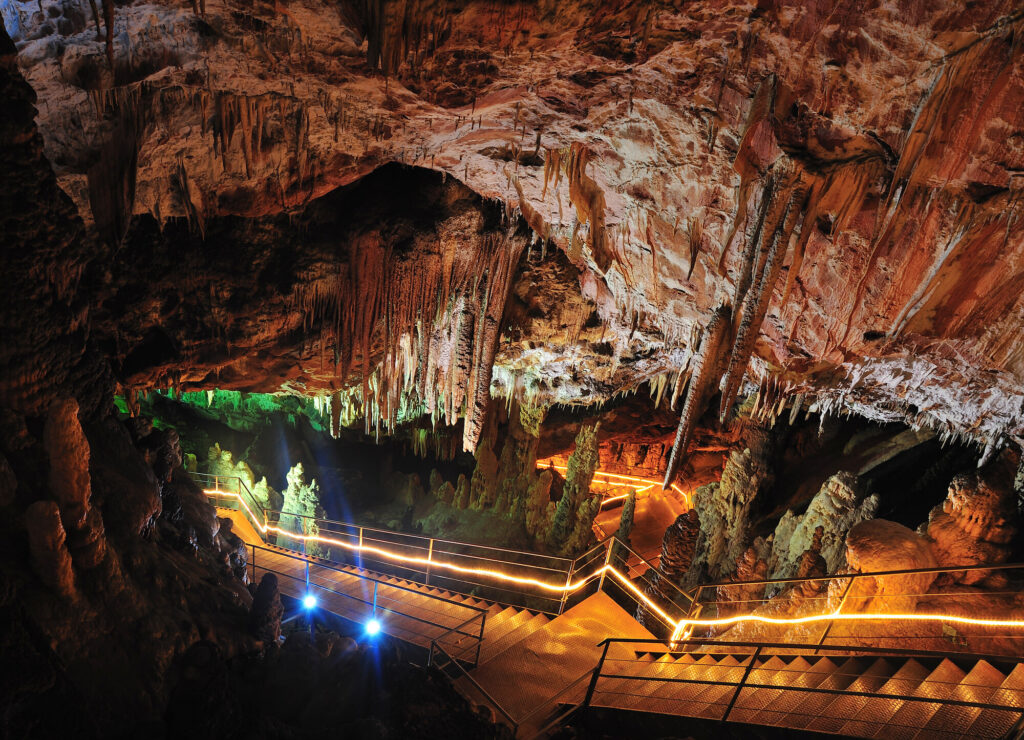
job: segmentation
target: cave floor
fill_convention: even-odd
[[[665,532],[678,516],[688,510],[676,495],[662,491],[655,491],[637,497],[633,526],[629,538],[633,550],[656,566]],[[614,533],[619,527],[622,508],[621,504],[616,506],[603,508],[594,521],[594,530],[599,540]],[[637,563],[630,562],[631,567]]]

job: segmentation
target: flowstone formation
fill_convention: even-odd
[[[775,477],[771,461],[772,435],[767,431],[751,426],[749,430],[748,447],[731,453],[723,469],[720,482],[708,484],[697,489],[694,499],[694,508],[700,519],[700,535],[695,556],[690,566],[689,584],[714,581],[730,573],[741,553],[746,549],[750,535],[751,514],[761,495],[770,489]]]
[[[769,565],[772,578],[783,578],[796,576],[803,553],[816,543],[816,549],[824,560],[829,573],[835,572],[845,565],[843,558],[846,535],[853,526],[864,520],[873,518],[880,504],[877,495],[865,496],[855,475],[843,472],[830,477],[812,500],[804,514],[796,515],[789,509],[783,516],[775,529]]]
[[[601,498],[590,493],[590,485],[599,463],[598,450],[598,434],[600,423],[582,425],[576,439],[576,446],[568,462],[562,495],[554,510],[547,539],[548,545],[554,550],[559,550],[570,557],[581,554],[593,538],[592,524],[601,504]]]
[[[1013,542],[1019,530],[1019,520],[1011,484],[1012,466],[1003,458],[990,464],[980,471],[958,475],[950,484],[947,498],[930,513],[927,522],[921,525],[918,532],[926,535],[938,561],[944,565],[996,565],[1008,561],[1013,551]],[[992,571],[981,570],[959,572],[955,578],[959,583],[974,584],[992,577]]]
[[[325,547],[314,540],[319,535],[319,528],[316,520],[325,518],[325,513],[320,503],[319,486],[315,480],[306,481],[304,469],[300,462],[289,470],[286,478],[287,486],[283,494],[283,500],[279,522],[279,527],[286,532],[302,535],[303,539],[289,538],[282,535],[282,546],[302,551],[310,555],[326,554]]]

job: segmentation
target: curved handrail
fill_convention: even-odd
[[[456,667],[461,674],[461,677],[468,681],[506,721],[513,731],[513,737],[518,729],[518,724],[506,709],[470,675],[468,671],[435,640],[431,644],[428,665],[436,665],[433,655],[435,650],[444,655],[449,660],[448,664]],[[438,670],[445,670],[438,666]]]
[[[792,583],[813,582],[851,578],[878,577],[938,573],[956,573],[966,571],[988,570],[992,571],[1024,569],[1024,563],[1001,563],[995,564],[944,566],[937,567],[870,572],[836,573],[829,575],[813,577],[802,577],[767,579],[731,582],[719,581],[700,585],[704,589],[766,585],[764,586]]]
[[[306,563],[315,564],[317,567],[352,576],[392,589],[398,590],[439,601],[479,613],[486,613],[486,609],[419,590],[406,587],[371,576],[364,572],[357,572],[336,566],[330,562],[314,556],[305,556],[285,551],[281,549],[251,544],[252,549],[271,553],[275,555],[301,561]]]

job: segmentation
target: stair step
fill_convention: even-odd
[[[874,736],[896,713],[906,702],[901,699],[879,698],[871,698],[869,704],[858,717],[847,722],[841,730],[842,734],[866,737]],[[903,662],[895,674],[876,691],[881,694],[910,695],[931,671],[917,660],[910,659]]]
[[[822,709],[819,716],[805,727],[809,730],[836,734],[850,719],[856,719],[869,701],[869,697],[852,695],[853,692],[876,692],[898,671],[890,660],[880,658],[873,660],[853,681],[842,689],[846,692],[851,692],[851,695],[841,695],[836,697]]]
[[[826,671],[826,675],[816,688],[841,691],[851,684],[862,672],[866,664],[863,660],[852,658],[842,659],[843,658],[823,658],[815,664],[815,671],[820,667],[822,671]],[[814,722],[822,713],[825,707],[835,700],[836,695],[820,693],[808,693],[805,698],[799,705],[799,710],[792,710],[785,720],[786,726],[796,729],[804,729]]]
[[[918,732],[942,706],[940,701],[933,702],[911,701],[907,700],[889,720],[876,731],[875,737],[897,740],[913,738]],[[916,697],[942,699],[954,698],[955,687],[965,678],[966,673],[950,660],[944,658],[935,669],[912,691],[907,695]]]
[[[730,721],[741,722],[755,722],[759,724],[776,724],[791,711],[798,706],[798,697],[791,692],[783,689],[757,688],[744,688],[737,696],[734,707],[729,716]],[[793,686],[796,682],[796,677],[805,675],[805,671],[812,667],[809,662],[799,657],[788,662],[777,656],[774,656],[752,671],[747,679],[747,683],[775,685],[782,687]]]
[[[736,691],[736,685],[742,679],[748,660],[744,655],[742,664],[735,655],[720,656],[705,655],[698,659],[694,665],[686,672],[688,678],[704,681],[720,681],[724,684],[675,684],[676,689],[670,696],[678,702],[692,702],[690,713],[703,718],[720,719]]]
[[[512,607],[503,607],[500,611],[493,615],[489,615],[487,621],[486,629],[489,634],[497,634],[500,630],[503,634],[502,625],[521,611]]]
[[[519,624],[513,629],[507,632],[499,638],[490,643],[485,641],[481,651],[481,663],[488,661],[527,638],[550,621],[546,615],[540,614],[532,614],[529,619]],[[523,611],[524,616],[532,613]]]
[[[958,685],[953,688],[952,698],[961,701],[988,703],[995,692],[1005,680],[1005,675],[985,660],[979,660]],[[918,737],[935,733],[945,733],[962,734],[967,731],[981,712],[981,708],[952,705],[942,706],[927,722]]]
[[[975,718],[966,734],[975,737],[992,738],[1001,737],[1007,733],[1020,718],[1021,714],[1016,712],[985,709]],[[1024,664],[1017,664],[995,692],[994,691],[988,703],[1017,708],[1024,708]]]

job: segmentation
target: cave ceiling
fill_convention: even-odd
[[[719,305],[732,305],[731,355],[723,358],[726,395],[770,386],[773,404],[801,398],[821,411],[849,410],[877,420],[903,420],[994,447],[1024,440],[1024,232],[1021,228],[1024,143],[1024,15],[1015,2],[715,2],[457,1],[101,2],[98,21],[84,3],[2,0],[4,23],[18,47],[18,65],[35,91],[45,154],[86,226],[74,279],[91,341],[125,390],[168,386],[359,395],[362,413],[395,424],[408,406],[449,422],[464,416],[466,447],[475,445],[488,397],[513,397],[530,405],[597,404],[645,383],[669,396]]]

